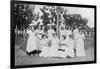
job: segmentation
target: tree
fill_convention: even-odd
[[[29,4],[15,3],[14,2],[14,6],[13,10],[14,8],[13,14],[14,12],[14,19],[13,17],[15,26],[17,25],[17,26],[19,30],[24,29],[26,29],[33,19],[34,19],[35,15],[34,16],[32,11],[35,9],[29,7],[31,6]]]
[[[63,17],[64,17],[66,26],[73,26],[73,28],[76,24],[78,27],[82,27],[86,25],[88,21],[86,18],[81,18],[83,17],[79,14],[64,14]]]

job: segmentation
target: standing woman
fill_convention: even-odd
[[[41,47],[40,43],[42,39],[42,35],[44,34],[43,30],[41,29],[41,25],[39,25],[37,30],[35,30],[36,34],[36,42],[38,51],[41,51]]]
[[[85,37],[83,31],[83,29],[80,29],[80,33],[76,36],[78,36],[76,46],[76,55],[77,57],[81,57],[85,56],[85,55],[84,42]]]
[[[85,37],[83,32],[81,28],[79,33],[77,33],[75,40],[76,38],[76,48],[75,46],[76,51],[76,55],[77,57],[81,57],[85,56],[84,43],[84,41]]]
[[[76,25],[73,31],[74,41],[74,47],[76,53],[76,49],[75,48],[76,48],[77,40],[79,32],[79,30],[77,26]]]
[[[75,56],[74,49],[74,41],[72,37],[72,35],[68,35],[67,37],[66,35],[65,45],[66,43],[66,47],[65,50],[67,51],[65,51],[68,57],[74,57]]]
[[[33,31],[29,26],[29,29],[27,29],[27,32],[29,36],[27,43],[27,45],[26,49],[27,53],[29,53],[35,50],[37,50],[36,39],[36,35],[35,37],[36,33],[34,32],[34,28]]]

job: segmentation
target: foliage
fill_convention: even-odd
[[[33,16],[32,10],[34,10],[30,8],[30,5],[19,3],[14,3],[13,10],[14,19],[13,17],[15,26],[17,25],[17,27],[20,31],[20,29],[24,29],[28,27],[28,26],[34,18],[35,16],[34,14]]]
[[[28,27],[28,25],[33,21],[31,20],[38,21],[40,17],[41,21],[42,19],[43,21],[43,25],[45,26],[50,23],[50,19],[51,21],[51,22],[56,24],[57,26],[57,19],[58,21],[58,24],[62,19],[65,21],[63,21],[67,27],[68,26],[74,27],[76,25],[80,27],[81,26],[82,27],[86,25],[88,21],[86,18],[82,18],[81,14],[67,14],[67,10],[69,9],[65,9],[61,6],[48,6],[46,5],[42,8],[39,10],[44,14],[41,16],[39,16],[39,13],[35,14],[37,13],[34,12],[35,8],[36,10],[35,5],[29,4],[15,3],[14,4],[14,8],[13,6],[14,12],[13,10],[14,18],[13,17],[15,26],[17,25],[18,29],[23,29],[24,27],[24,29]],[[58,15],[59,17],[59,19],[58,19],[57,18]],[[61,17],[62,15],[63,17],[64,18]]]

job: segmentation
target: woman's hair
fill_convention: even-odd
[[[65,35],[64,37],[63,35],[64,41],[66,39]]]
[[[42,38],[46,37],[46,38],[48,37],[44,34],[43,33]]]
[[[43,38],[46,36],[43,34],[42,37]]]
[[[79,32],[84,32],[85,30],[85,28],[81,28],[80,27]]]
[[[69,35],[69,37],[73,39],[73,35]]]
[[[56,35],[57,37],[57,33],[54,33],[53,36],[55,36]]]
[[[78,25],[75,25],[73,29],[79,28]]]
[[[64,30],[64,27],[61,27],[61,30]]]

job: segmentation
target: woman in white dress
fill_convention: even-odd
[[[66,29],[63,27],[61,27],[60,32],[60,40],[63,40],[63,36],[66,36],[67,32],[66,34]]]
[[[37,50],[36,39],[36,35],[35,37],[36,33],[30,29],[28,29],[27,32],[29,36],[27,43],[27,45],[26,49],[27,53],[29,53],[35,50]]]
[[[53,34],[56,32],[50,27],[48,31],[48,39],[51,40],[53,39]]]
[[[41,51],[41,47],[40,43],[42,39],[42,34],[43,36],[44,32],[41,28],[40,26],[36,31],[35,29],[36,35],[36,39],[37,43],[36,41],[37,45],[37,49]]]
[[[66,45],[67,45],[65,49],[67,51],[65,51],[67,54],[67,56],[72,57],[76,56],[75,55],[74,50],[74,40],[72,39],[72,35],[68,35],[65,41]]]
[[[66,28],[66,39],[69,38],[69,35],[72,35],[72,31],[70,27]]]
[[[38,55],[41,57],[48,57],[49,50],[48,41],[47,37],[44,35],[42,35],[42,39],[40,45],[41,43],[41,53]]]
[[[64,58],[68,56],[69,57],[74,57],[75,56],[74,53],[73,44],[74,46],[73,40],[70,36],[69,37],[68,36],[66,40],[65,36],[62,42],[61,41],[61,46],[59,50],[59,54],[58,52],[59,57],[63,57]]]
[[[57,57],[57,55],[59,47],[59,39],[56,33],[52,36],[54,36],[51,43],[51,47],[49,49],[49,53],[48,57]]]
[[[77,57],[81,57],[85,56],[85,55],[84,42],[85,37],[83,32],[81,30],[80,33],[76,35],[77,39],[76,44],[76,49],[75,47],[76,51],[76,55]]]
[[[75,29],[73,30],[74,42],[74,48],[76,51],[75,47],[76,48],[77,39],[78,37],[79,31],[78,27],[75,26]]]
[[[60,39],[60,44],[57,55],[59,57],[66,57],[67,54],[65,54],[66,43],[65,42],[65,36],[60,37],[63,39]]]

